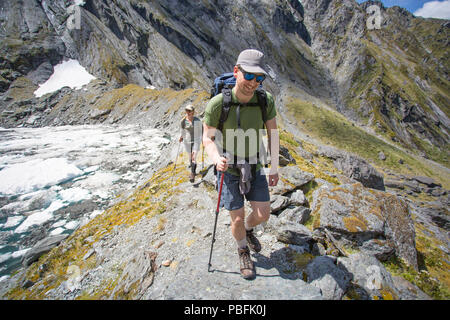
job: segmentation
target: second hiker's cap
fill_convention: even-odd
[[[250,73],[261,73],[267,75],[268,75],[266,71],[261,67],[262,63],[262,59],[264,55],[263,53],[257,50],[253,49],[246,49],[240,53],[237,60],[236,65],[240,65],[243,70]]]
[[[194,109],[194,107],[190,104],[186,106],[185,109],[186,110],[193,111]]]

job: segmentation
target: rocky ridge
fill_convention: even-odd
[[[448,193],[446,184],[421,175],[423,171],[408,175],[369,164],[375,160],[321,147],[319,141],[298,139],[297,131],[288,126],[287,101],[292,95],[307,101],[319,101],[357,121],[365,120],[404,146],[420,147],[414,134],[441,148],[448,144],[445,95],[448,84],[445,79],[438,83],[428,68],[416,64],[412,75],[404,57],[408,42],[394,52],[383,42],[405,31],[392,27],[396,24],[413,32],[423,23],[445,35],[449,27],[443,22],[415,18],[398,9],[386,9],[378,2],[369,2],[361,6],[352,1],[278,1],[232,3],[227,1],[180,2],[174,1],[87,1],[81,9],[82,29],[67,30],[67,2],[57,0],[40,2],[9,2],[0,15],[3,39],[0,107],[2,126],[37,126],[91,123],[140,123],[174,132],[184,104],[193,103],[201,115],[207,98],[210,79],[232,65],[241,47],[255,46],[265,51],[273,78],[264,84],[276,95],[284,136],[281,141],[288,151],[280,185],[272,193],[272,216],[265,228],[258,230],[264,249],[255,258],[258,276],[254,282],[243,282],[237,271],[237,259],[226,215],[221,211],[213,261],[214,273],[206,271],[211,235],[215,197],[210,176],[197,186],[186,182],[187,172],[180,165],[174,187],[167,184],[173,166],[164,155],[153,171],[154,176],[139,188],[128,192],[102,215],[66,239],[48,239],[35,248],[37,253],[47,251],[49,243],[61,244],[35,262],[18,272],[2,289],[2,298],[80,299],[87,298],[110,299],[274,299],[401,299],[448,298],[448,284],[444,281],[448,270]],[[37,99],[33,94],[39,83],[50,76],[53,66],[67,57],[75,58],[99,79],[79,90],[64,89]],[[365,8],[372,3],[381,5],[386,30],[368,32],[364,30]],[[440,54],[441,42],[428,44],[435,49],[426,58],[435,63],[438,74],[446,72],[446,56]],[[425,101],[398,87],[399,80],[411,84],[411,80],[425,92],[434,93],[434,99]],[[407,76],[392,80],[388,70],[397,61]],[[278,289],[278,295],[267,297],[267,287]],[[362,99],[361,107],[353,111],[354,102]],[[402,109],[401,122],[393,121]],[[193,16],[201,11],[202,22]],[[378,54],[377,45],[387,54]],[[223,33],[225,22],[230,32]],[[149,84],[157,89],[144,89]],[[330,42],[328,34],[336,37]]]
[[[256,266],[257,278],[253,281],[245,281],[239,276],[236,249],[229,228],[231,222],[223,209],[219,214],[212,263],[212,272],[207,271],[217,193],[214,189],[215,180],[212,173],[212,167],[206,165],[194,184],[188,182],[185,154],[175,169],[173,163],[156,171],[150,180],[74,233],[59,245],[32,265],[13,276],[2,291],[3,298],[78,299],[302,299],[431,299],[418,286],[391,272],[389,263],[397,260],[413,274],[421,275],[423,266],[417,255],[413,215],[423,217],[422,223],[435,231],[439,229],[428,216],[408,201],[386,192],[367,188],[352,178],[337,174],[342,183],[337,183],[333,177],[322,173],[320,178],[292,163],[279,169],[282,179],[279,185],[271,189],[271,217],[267,223],[256,230],[264,248],[259,254],[252,254]],[[294,158],[299,159],[291,149]]]

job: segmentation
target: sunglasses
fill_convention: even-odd
[[[239,66],[239,70],[243,73],[244,77],[245,80],[250,81],[252,81],[256,76],[256,82],[262,83],[265,79],[265,75],[258,75],[251,73],[249,73],[245,71],[240,67]]]

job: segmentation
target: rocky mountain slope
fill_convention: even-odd
[[[112,1],[86,1],[75,14],[64,1],[22,1],[4,3],[1,17],[2,57],[1,91],[2,95],[2,124],[7,125],[19,125],[35,112],[32,91],[36,85],[49,77],[53,66],[65,57],[77,59],[94,75],[117,87],[132,83],[142,86],[152,85],[159,89],[169,87],[175,89],[191,88],[208,90],[212,79],[232,66],[241,48],[256,47],[265,52],[267,66],[274,78],[266,82],[266,86],[276,94],[292,89],[287,95],[298,95],[304,100],[319,98],[329,106],[400,146],[417,151],[421,155],[448,165],[449,92],[448,73],[448,21],[417,18],[397,7],[386,9],[378,2],[368,1],[360,6],[352,0],[332,1],[267,1],[263,2],[193,1],[152,1]],[[376,4],[380,9],[381,21],[380,29],[367,30],[366,21],[370,17],[366,12],[367,6]],[[79,19],[79,26],[68,25],[75,17]]]
[[[209,87],[215,76],[231,69],[239,52],[250,47],[263,50],[271,77],[263,84],[276,98],[285,162],[283,181],[277,190],[272,190],[273,215],[261,234],[264,251],[256,256],[258,278],[252,283],[243,282],[235,272],[237,263],[225,215],[221,214],[214,264],[217,272],[207,274],[206,266],[215,196],[211,176],[198,185],[187,184],[185,166],[178,167],[176,184],[170,185],[166,175],[175,167],[168,155],[175,145],[168,146],[148,183],[136,190],[125,192],[115,206],[72,235],[38,261],[15,275],[2,292],[4,298],[90,298],[211,299],[266,298],[264,287],[277,288],[281,299],[393,299],[449,298],[448,190],[450,186],[448,163],[449,123],[448,35],[449,21],[417,18],[397,7],[385,9],[380,2],[369,1],[361,5],[352,0],[214,1],[140,1],[136,0],[88,1],[78,8],[70,8],[70,2],[58,0],[0,2],[0,127],[105,123],[110,124],[138,123],[149,127],[162,128],[175,137],[183,106],[192,102],[201,116],[209,96]],[[77,59],[96,79],[80,90],[65,88],[38,98],[32,93],[53,73],[53,66],[68,58]],[[380,7],[382,17],[380,29],[368,30],[366,8],[374,4]],[[298,190],[307,195],[305,203],[293,200]],[[187,291],[185,284],[193,274],[197,283]]]

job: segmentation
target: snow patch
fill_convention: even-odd
[[[59,227],[55,229],[50,232],[50,234],[51,236],[58,235],[64,232],[65,229],[61,227]]]
[[[15,233],[21,233],[26,232],[29,228],[30,227],[34,225],[40,225],[53,218],[53,212],[65,206],[63,202],[59,200],[52,202],[52,204],[46,210],[35,213],[27,217],[23,223],[18,227],[15,229]]]
[[[24,218],[23,216],[9,216],[5,224],[4,223],[3,228],[11,228],[16,226],[25,219]]]
[[[54,72],[50,78],[44,83],[40,85],[38,89],[34,92],[35,96],[40,97],[48,93],[54,92],[60,89],[65,86],[67,86],[73,89],[81,89],[82,86],[88,83],[92,80],[96,78],[87,72],[84,67],[81,66],[77,60],[70,59],[59,64],[54,67]]]
[[[68,163],[67,159],[61,158],[51,158],[46,160],[38,159],[12,165],[0,171],[0,194],[13,195],[27,193],[55,185],[74,178],[83,174],[83,171],[82,171],[72,164]]]
[[[91,194],[88,190],[78,187],[74,187],[76,188],[72,188],[60,191],[59,194],[61,196],[62,200],[71,203],[77,203],[83,200],[85,200],[91,198]]]

